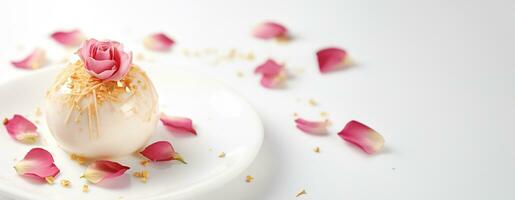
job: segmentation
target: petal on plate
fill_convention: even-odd
[[[349,142],[356,145],[369,154],[373,154],[379,151],[383,148],[384,144],[384,140],[382,136],[374,130],[367,126],[357,121],[354,120],[347,123],[343,130],[338,133],[340,137]]]
[[[98,183],[106,179],[114,178],[122,175],[130,168],[126,166],[120,164],[116,162],[105,160],[98,160],[93,163],[89,165],[84,174],[81,178],[84,178],[93,183]]]
[[[172,131],[176,132],[185,133],[183,132],[191,133],[195,135],[197,135],[196,131],[193,127],[192,120],[188,118],[185,117],[169,116],[162,114],[160,118],[161,121],[166,128]]]
[[[141,154],[147,158],[152,161],[164,161],[177,160],[185,164],[187,164],[181,156],[176,152],[175,151],[171,143],[167,141],[158,141],[148,146],[142,151],[139,153]]]
[[[256,68],[254,71],[254,73],[258,74],[271,75],[276,75],[282,72],[283,68],[283,66],[279,64],[275,61],[273,59],[269,59],[262,64],[256,67]]]
[[[348,55],[346,51],[342,49],[338,48],[324,48],[326,49],[319,50],[317,53],[317,58],[320,72],[325,73],[333,71],[341,68],[345,66],[345,65],[348,60]]]
[[[85,36],[82,34],[80,30],[76,29],[75,30],[67,31],[58,31],[51,34],[51,38],[52,38],[57,42],[62,45],[69,47],[73,47],[78,46],[85,40]]]
[[[282,25],[274,22],[267,22],[260,24],[254,28],[253,33],[254,36],[258,38],[267,40],[268,39],[281,38],[286,37],[287,33],[287,29]]]
[[[16,67],[22,69],[27,69],[27,70],[40,68],[45,62],[45,51],[39,48],[36,48],[30,55],[23,59],[19,61],[12,61],[11,63]]]
[[[311,121],[300,118],[299,118],[295,120],[296,126],[299,129],[306,133],[314,134],[319,135],[327,134],[327,129],[328,121]]]
[[[37,139],[39,135],[37,131],[36,132],[37,128],[36,125],[31,122],[27,119],[21,115],[16,114],[10,119],[4,119],[3,123],[9,135],[13,138],[19,141],[26,143],[34,143]]]
[[[144,46],[149,49],[151,50],[158,51],[168,51],[173,46],[174,42],[172,39],[163,33],[156,33],[146,37],[144,40]]]
[[[47,151],[41,148],[33,148],[25,155],[24,159],[16,163],[14,167],[17,173],[20,175],[38,179],[42,181],[46,180],[46,178],[51,177],[55,177],[60,171],[58,167],[54,163],[52,155]]]

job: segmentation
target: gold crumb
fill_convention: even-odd
[[[140,160],[140,162],[139,163],[143,166],[148,166],[150,164],[150,160]]]
[[[149,175],[149,171],[148,170],[144,170],[140,172],[134,172],[133,175],[134,177],[139,178],[140,181],[146,183],[148,179]]]
[[[255,177],[253,177],[249,175],[247,175],[246,178],[245,182],[246,181],[248,183],[252,182],[254,178]]]
[[[327,117],[328,115],[328,113],[323,111],[321,113],[320,111],[320,116],[323,117]]]
[[[89,186],[86,184],[84,184],[82,188],[82,192],[89,192]]]
[[[6,118],[3,119],[3,124],[5,125],[10,121]]]
[[[226,156],[225,152],[221,152],[218,156],[220,158],[224,158]]]
[[[87,158],[85,158],[85,157],[74,154],[71,154],[70,157],[70,159],[77,162],[78,164],[83,165],[87,163]]]
[[[238,72],[237,70],[236,75],[241,78],[242,77],[244,76],[243,72],[239,71]]]
[[[314,152],[316,153],[320,153],[320,147],[316,147],[315,149],[314,147]]]
[[[303,196],[301,195],[306,195],[307,194],[305,190],[303,188],[303,190],[298,193],[297,193],[296,197]]]
[[[66,188],[70,187],[71,182],[68,180],[64,179],[60,181],[61,186]]]
[[[294,117],[298,117],[299,116],[297,112],[294,112],[293,115]]]
[[[35,112],[34,110],[34,115],[37,117],[41,116],[42,113],[40,107],[36,107]]]
[[[319,104],[313,99],[309,99],[308,102],[310,106],[316,106]]]
[[[47,183],[52,185],[53,183],[54,185],[55,178],[52,176],[47,176],[49,177],[45,177],[45,179]]]

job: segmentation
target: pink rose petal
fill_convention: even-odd
[[[47,151],[41,148],[32,148],[26,155],[23,160],[17,162],[14,167],[17,173],[21,175],[37,179],[43,181],[48,177],[55,177],[60,171],[58,167],[54,163],[52,155]]]
[[[327,130],[326,128],[328,124],[328,121],[310,121],[300,118],[299,118],[295,120],[296,126],[299,129],[306,133],[314,134],[319,135],[327,134]]]
[[[149,49],[151,50],[158,51],[169,51],[173,45],[174,43],[174,41],[169,37],[163,33],[156,33],[146,37],[144,40],[144,46]]]
[[[180,155],[176,152],[175,151],[171,143],[167,141],[158,141],[148,146],[142,151],[139,153],[141,154],[147,158],[152,161],[164,161],[177,160],[185,164],[187,164],[186,163]]]
[[[89,165],[84,174],[81,178],[84,178],[93,183],[98,183],[106,179],[114,178],[122,175],[130,168],[126,166],[120,164],[116,162],[105,160],[98,160],[93,163]]]
[[[347,61],[348,55],[346,51],[342,49],[338,48],[327,48],[321,50],[317,52],[317,58],[320,72],[325,73],[333,71],[343,67]]]
[[[16,67],[22,69],[28,69],[26,70],[36,69],[40,68],[45,62],[45,54],[44,50],[40,49],[41,48],[36,48],[30,55],[23,59],[19,61],[12,61],[11,63]]]
[[[286,74],[283,66],[271,59],[269,59],[262,64],[257,67],[254,72],[257,74],[262,74],[262,77],[260,82],[263,87],[267,88],[275,88],[281,85],[281,84],[286,78]]]
[[[72,47],[79,46],[85,39],[84,35],[77,29],[69,31],[60,31],[54,32],[51,36],[54,40],[62,45],[69,47]]]
[[[266,40],[271,39],[283,37],[286,37],[287,33],[287,29],[284,26],[274,22],[267,22],[260,24],[254,28],[253,33],[254,36],[258,38]]]
[[[347,123],[343,130],[338,133],[340,137],[349,142],[356,145],[369,154],[373,154],[379,151],[383,148],[384,144],[384,140],[382,136],[374,130],[363,124],[354,120]]]
[[[9,135],[13,138],[19,141],[26,143],[34,143],[37,139],[39,135],[37,131],[37,127],[31,122],[27,119],[21,115],[16,114],[11,118],[13,119],[4,119],[3,123]]]
[[[160,119],[163,124],[167,129],[175,132],[184,133],[184,132],[191,133],[195,135],[197,135],[196,131],[193,127],[192,120],[188,118],[184,117],[172,116],[168,116],[164,114],[162,114],[160,118]]]

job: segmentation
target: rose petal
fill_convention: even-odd
[[[19,61],[12,61],[11,63],[16,67],[22,69],[28,69],[26,70],[32,69],[36,69],[41,67],[45,62],[45,51],[39,48],[36,48],[30,55],[23,59]]]
[[[354,120],[347,123],[343,130],[338,133],[340,137],[349,142],[356,145],[366,152],[366,153],[371,154],[375,153],[382,149],[384,145],[384,140],[382,136],[374,130],[363,124]]]
[[[287,33],[287,30],[284,26],[274,22],[266,22],[261,24],[260,24],[254,28],[253,33],[254,36],[258,38],[268,40],[266,39],[271,39],[276,38],[285,37]]]
[[[191,133],[195,135],[197,135],[197,133],[192,124],[192,120],[188,118],[182,117],[172,116],[168,116],[164,114],[162,114],[160,118],[161,121],[166,128],[172,131],[177,132],[186,132]]]
[[[306,133],[315,134],[320,135],[327,134],[327,129],[328,121],[311,121],[300,118],[299,118],[295,120],[296,126],[299,129]]]
[[[263,87],[267,88],[275,88],[279,86],[286,78],[286,74],[284,70],[284,67],[273,60],[269,59],[262,64],[257,67],[254,72],[258,74],[262,74],[262,77],[260,82]]]
[[[37,131],[37,127],[31,122],[27,119],[21,115],[16,114],[11,118],[13,119],[4,119],[3,123],[9,135],[13,138],[19,141],[26,143],[34,143],[39,135]]]
[[[114,178],[122,175],[130,168],[126,166],[120,164],[116,162],[105,160],[98,160],[93,163],[89,165],[84,174],[81,178],[84,178],[93,183],[98,183],[106,179]]]
[[[144,46],[149,49],[151,50],[158,51],[166,51],[170,50],[174,42],[172,39],[163,33],[156,33],[146,37],[144,40]]]
[[[348,55],[346,51],[342,49],[338,48],[327,48],[321,50],[317,52],[317,58],[320,72],[325,73],[344,67],[344,66],[347,61]]]
[[[69,31],[60,31],[54,32],[51,36],[54,40],[62,45],[69,47],[72,47],[80,45],[84,40],[85,38],[83,34],[77,29]]]
[[[14,167],[18,174],[21,175],[30,177],[38,179],[44,181],[48,177],[55,177],[60,171],[54,162],[52,155],[47,151],[41,148],[32,148],[26,155],[23,160],[17,162]]]
[[[175,151],[171,143],[167,141],[158,141],[148,146],[142,151],[139,153],[141,154],[147,158],[152,161],[164,161],[177,160],[185,164],[187,164],[186,163],[180,155],[176,152]]]

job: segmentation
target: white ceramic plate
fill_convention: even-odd
[[[231,90],[208,77],[174,69],[169,69],[148,73],[158,91],[161,111],[171,115],[192,117],[199,136],[192,136],[172,134],[160,125],[150,142],[161,140],[171,141],[177,151],[189,162],[186,166],[178,162],[155,163],[145,167],[139,164],[139,158],[133,155],[115,160],[132,168],[125,175],[96,185],[89,184],[90,190],[87,194],[81,191],[82,185],[87,182],[79,178],[86,167],[77,164],[71,160],[67,154],[57,147],[45,124],[44,116],[36,116],[34,110],[42,105],[44,95],[60,68],[53,68],[39,71],[25,77],[0,85],[1,102],[0,107],[0,117],[9,117],[17,113],[24,115],[33,121],[39,121],[38,129],[42,136],[40,142],[34,145],[28,145],[17,142],[8,136],[4,128],[0,128],[0,197],[18,199],[166,199],[189,198],[224,185],[228,181],[235,177],[249,166],[259,151],[263,138],[263,127],[257,114],[249,104]],[[43,147],[53,154],[56,164],[61,170],[54,185],[34,183],[17,175],[13,167],[17,159],[21,159],[33,147]],[[132,172],[148,169],[151,174],[146,184],[131,176]],[[71,188],[62,188],[59,183],[63,178],[71,181]],[[222,151],[226,154],[225,158],[217,157]]]

